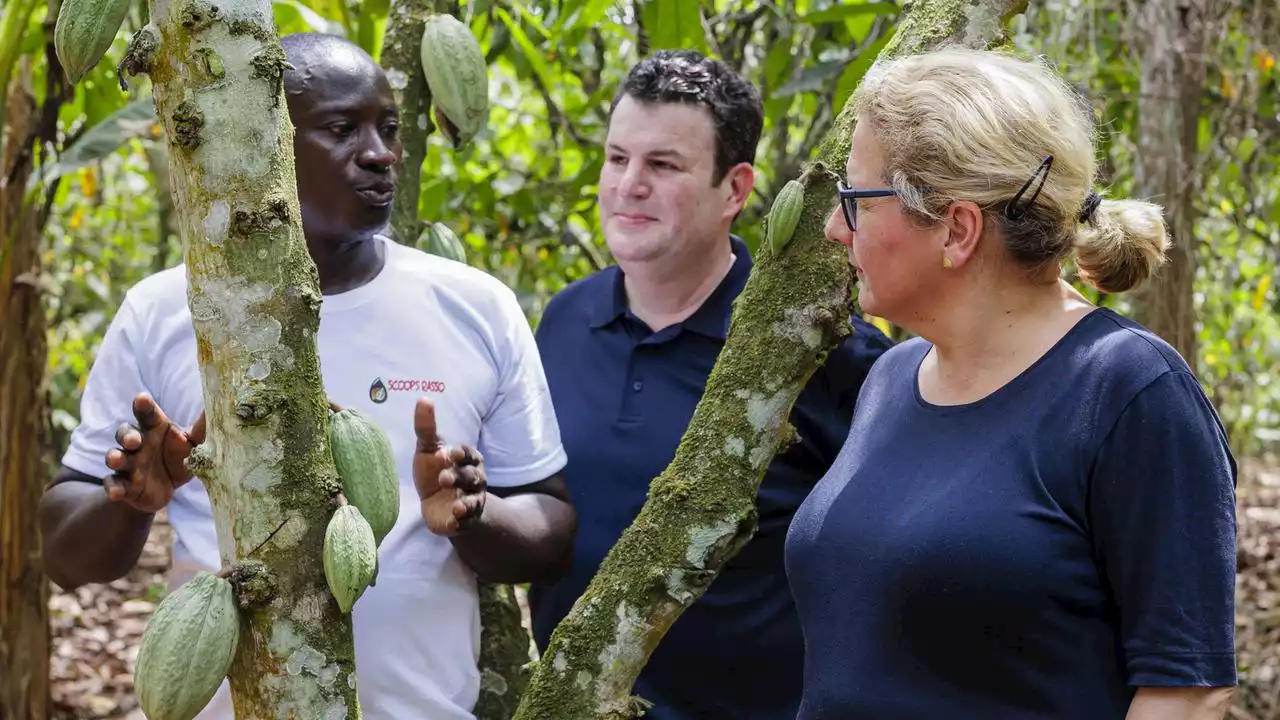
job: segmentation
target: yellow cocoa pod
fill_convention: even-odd
[[[377,546],[392,529],[398,518],[400,509],[399,478],[393,451],[386,433],[369,417],[355,409],[346,408],[330,415],[328,433],[331,450],[347,501],[359,509],[364,521],[371,527]]]
[[[343,613],[349,613],[356,602],[374,579],[377,560],[377,548],[371,527],[354,505],[349,504],[339,507],[331,517],[326,530],[323,551],[323,566],[328,586]]]
[[[475,37],[469,28],[449,13],[431,14],[427,19],[420,46],[420,56],[425,78],[432,96],[432,103],[437,124],[456,150],[466,144],[481,130],[487,117],[488,99],[488,79],[484,55]]]
[[[797,226],[803,208],[805,191],[803,185],[798,180],[789,180],[776,196],[769,213],[767,223],[766,245],[774,256],[781,253],[791,238]]]
[[[131,5],[131,0],[63,0],[55,25],[54,41],[56,54],[69,82],[74,86],[99,62],[111,45]]]
[[[200,572],[161,602],[147,624],[140,644],[134,682],[140,707],[148,720],[191,720],[208,704],[229,672],[238,643],[240,616],[234,590],[229,581],[207,572]]]

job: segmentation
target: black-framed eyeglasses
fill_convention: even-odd
[[[836,184],[838,197],[848,226],[851,231],[857,231],[857,200],[864,198],[874,198],[894,196],[900,195],[901,190],[893,188],[849,188],[843,180],[837,180]],[[927,192],[930,188],[912,188],[921,192]]]

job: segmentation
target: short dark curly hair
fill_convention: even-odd
[[[719,184],[732,166],[742,162],[753,163],[763,125],[763,104],[758,90],[724,62],[706,57],[693,50],[661,50],[637,63],[612,102],[610,115],[624,96],[648,103],[684,103],[705,107],[712,119],[716,145],[713,184]]]

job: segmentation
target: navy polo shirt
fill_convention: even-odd
[[[650,483],[671,463],[725,340],[735,297],[743,290],[753,263],[741,239],[728,238],[737,257],[728,275],[698,310],[682,323],[653,332],[628,310],[622,273],[615,265],[566,287],[548,305],[536,334],[568,458],[564,475],[579,517],[572,568],[566,577],[552,586],[532,586],[530,596],[535,640],[544,651],[552,632],[586,588],[603,559],[644,505]],[[790,419],[801,441],[776,458],[764,476],[758,498],[759,527],[753,539],[729,562],[705,594],[677,620],[652,655],[633,692],[654,704],[645,717],[663,720],[715,718],[792,720],[801,697],[803,640],[784,571],[783,550],[787,528],[796,509],[837,456],[846,437],[858,391],[874,360],[891,345],[875,327],[855,316],[854,333],[835,349],[799,396]]]

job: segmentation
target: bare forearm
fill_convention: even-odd
[[[557,579],[566,571],[570,563],[576,516],[570,503],[539,492],[500,497],[491,493],[486,496],[484,510],[478,524],[450,539],[461,557],[482,581],[498,583],[548,582]]]
[[[1223,720],[1227,715],[1234,693],[1234,688],[1229,687],[1209,688],[1166,688],[1144,687],[1137,690],[1125,720]]]
[[[122,577],[135,565],[148,537],[154,515],[136,510],[124,503],[110,503],[102,486],[78,481],[68,481],[56,485],[47,491],[41,501],[39,510],[45,568],[51,579],[63,588],[72,588],[88,583],[106,583]]]

